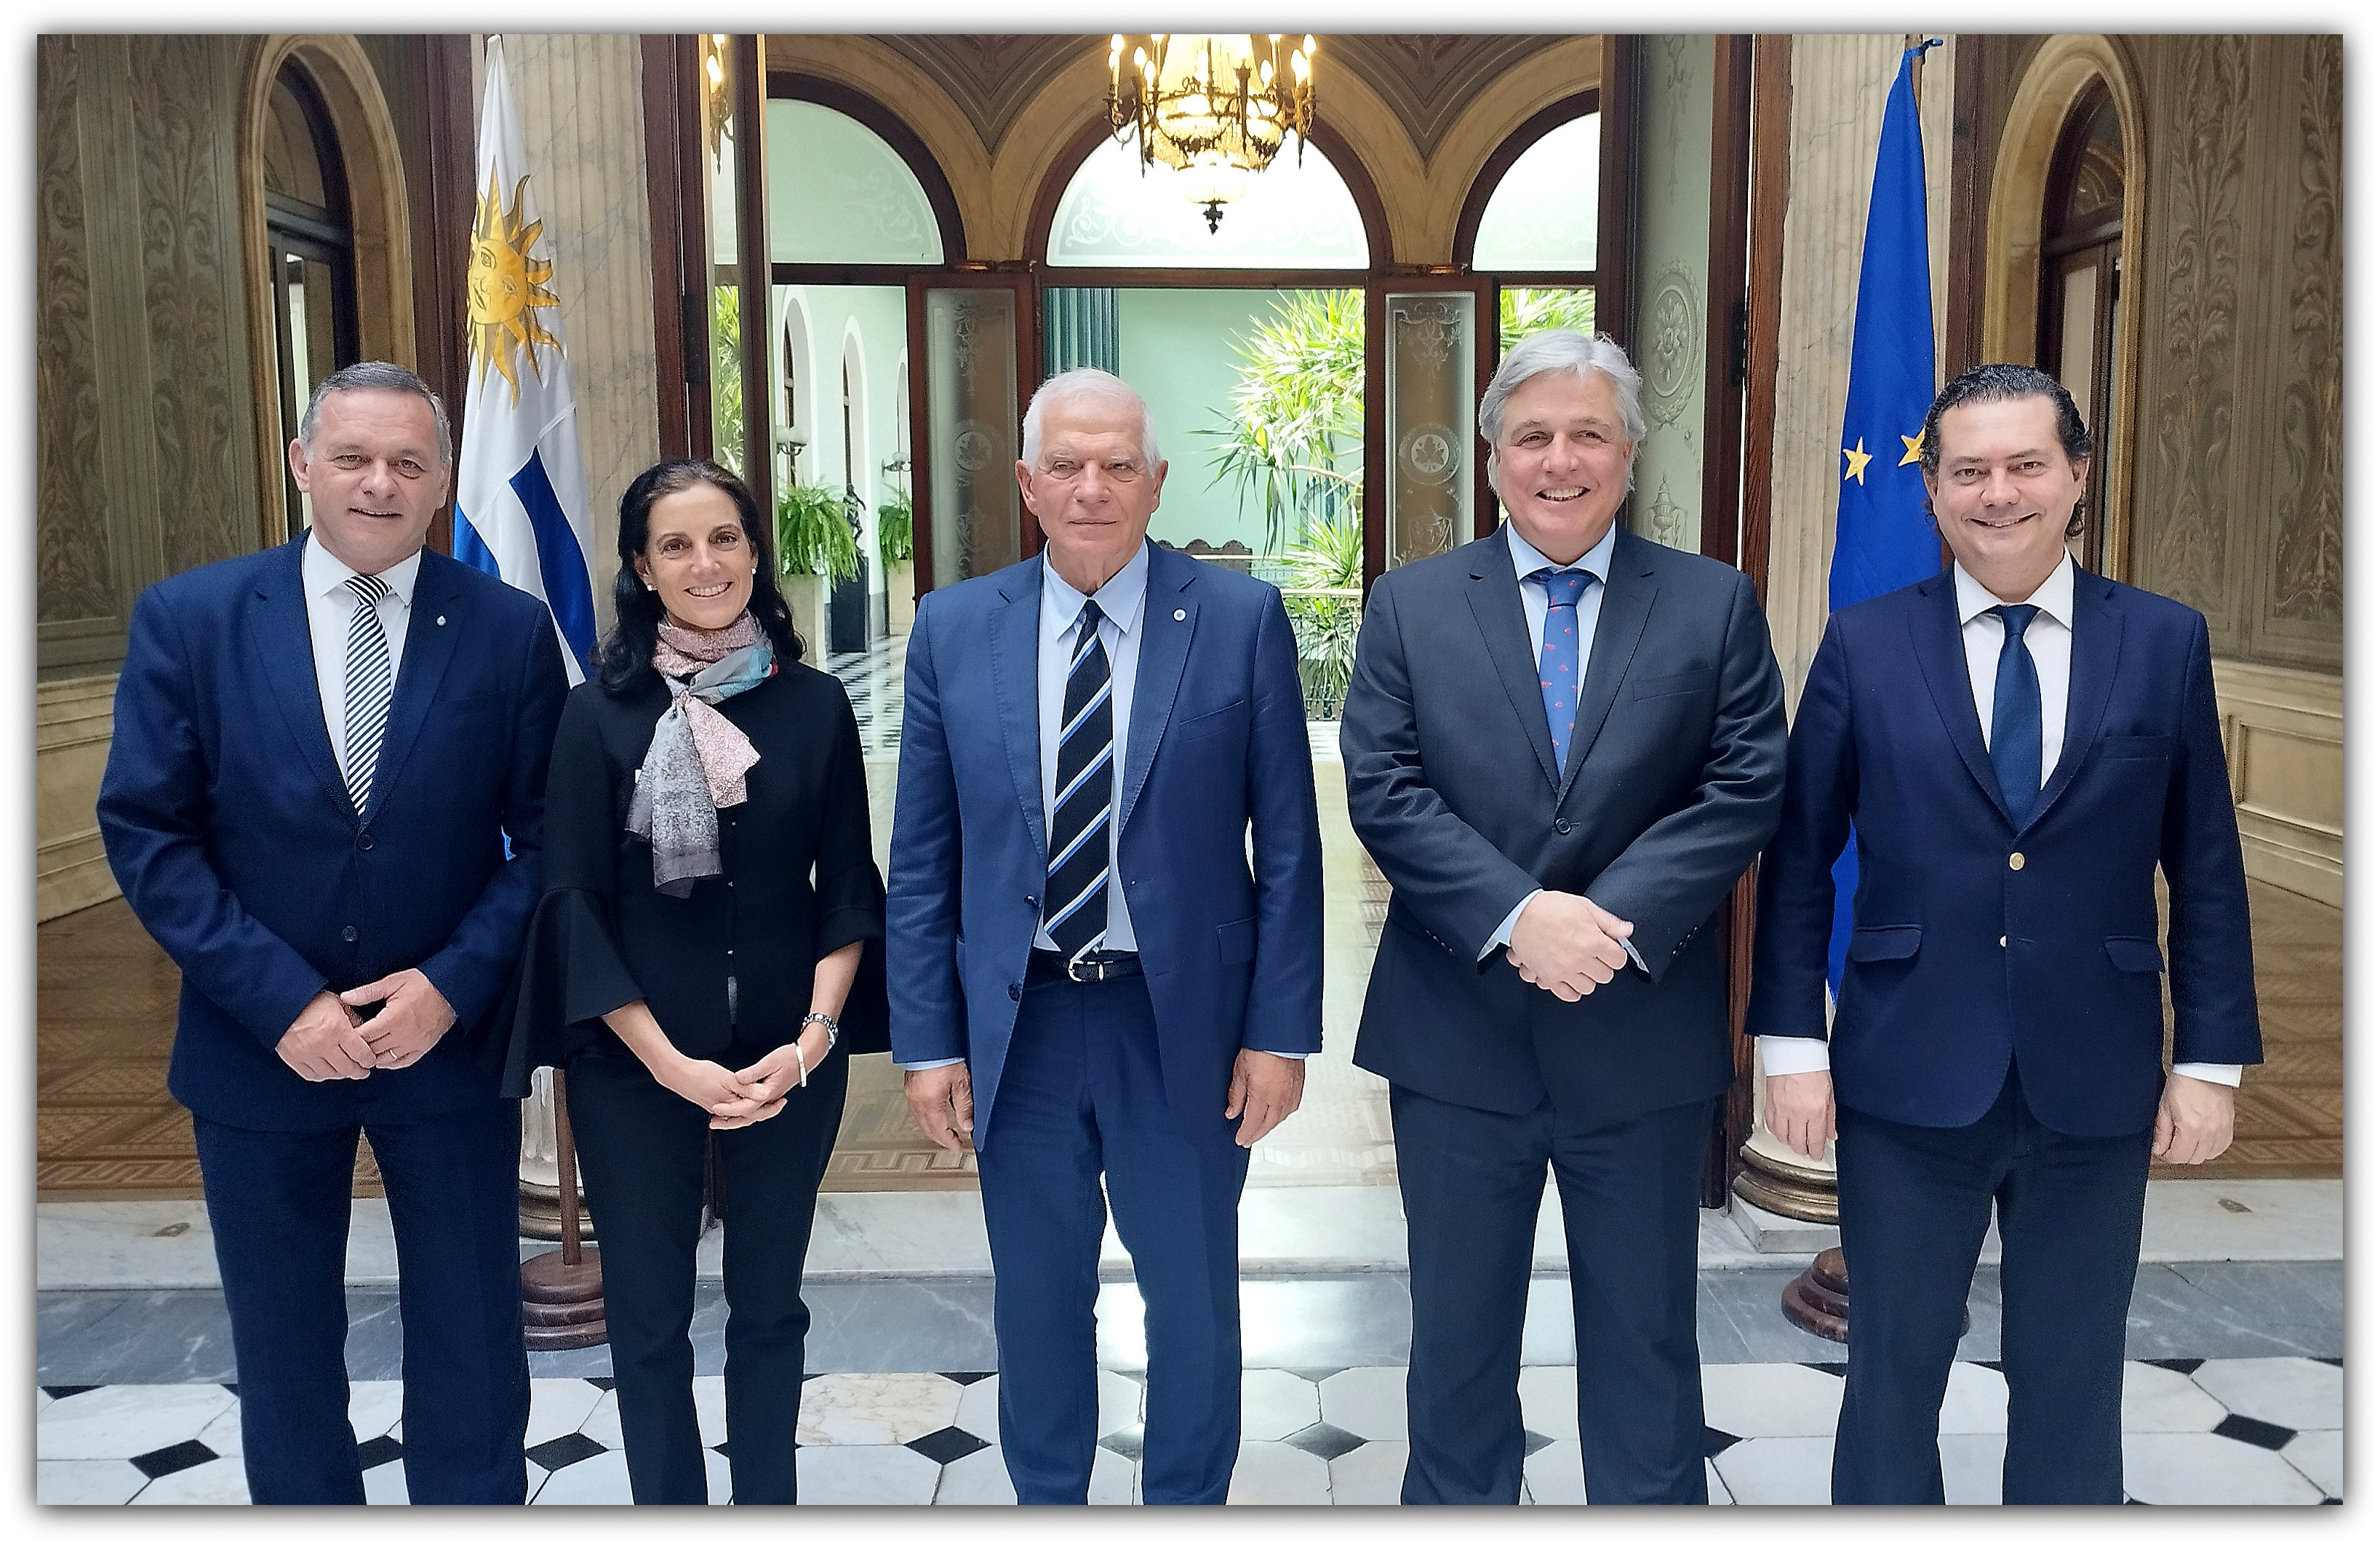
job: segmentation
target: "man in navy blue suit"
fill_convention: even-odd
[[[1319,1049],[1322,922],[1318,825],[1295,647],[1277,590],[1147,541],[1166,472],[1148,405],[1119,378],[1087,368],[1045,383],[1026,411],[1016,476],[1047,541],[1042,556],[926,596],[912,631],[886,918],[892,1046],[919,1128],[947,1150],[974,1139],[993,1264],[1002,1449],[1020,1502],[1085,1502],[1098,1435],[1094,1315],[1098,1259],[1109,1204],[1146,1304],[1148,1367],[1141,1492],[1149,1504],[1225,1501],[1241,1426],[1236,1213],[1251,1145],[1296,1109],[1306,1055]]]
[[[540,821],[547,762],[566,682],[552,620],[539,601],[423,545],[451,478],[452,450],[443,407],[411,371],[367,361],[322,382],[288,451],[291,472],[312,504],[310,533],[281,547],[186,572],[151,587],[136,603],[97,811],[110,862],[132,909],[183,973],[169,1088],[191,1112],[240,1381],[244,1466],[255,1502],[364,1502],[354,1433],[346,1418],[345,1258],[358,1134],[369,1135],[395,1230],[405,1342],[403,1458],[412,1502],[521,1502],[528,1393],[517,1278],[517,1108],[473,1062],[470,1045],[504,993],[539,886]]]
[[[1979,1248],[1996,1211],[2003,1247],[2001,1358],[2009,1393],[2004,1502],[2117,1502],[2122,1498],[2121,1364],[2150,1158],[2201,1164],[2228,1146],[2240,1066],[2261,1061],[2243,864],[2222,748],[2205,620],[2190,607],[2082,571],[2069,555],[2091,456],[2090,436],[2064,386],[2031,367],[1976,366],[1944,387],[1928,414],[1919,452],[1932,514],[1954,560],[1946,573],[1834,614],[1813,661],[1791,737],[1785,817],[1762,865],[1750,1029],[1761,1037],[1768,1125],[1805,1156],[1836,1139],[1842,1243],[1856,1305],[1832,1479],[1835,1502],[1942,1502],[1937,1424]],[[1855,830],[1860,878],[1830,1034],[1825,988],[1836,858]],[[2159,975],[2169,968],[2173,1067],[2166,1071]],[[2161,869],[2170,899],[2167,953],[2159,952],[2155,880]]]

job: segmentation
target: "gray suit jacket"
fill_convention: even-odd
[[[1716,1095],[1731,1080],[1724,973],[1710,922],[1718,905],[1778,827],[1788,736],[1781,684],[1764,618],[1748,578],[1729,566],[1621,531],[1575,714],[1567,767],[1556,768],[1509,545],[1502,532],[1382,576],[1368,602],[1341,732],[1353,825],[1394,889],[1354,1052],[1358,1064],[1432,1098],[1498,1112],[1524,1113],[1549,1094],[1566,1125],[1598,1124]],[[1479,955],[1515,904],[1539,887],[1583,894],[1636,927],[1632,941],[1645,961],[1574,1004],[1522,980],[1500,949]]]

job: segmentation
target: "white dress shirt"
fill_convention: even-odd
[[[2074,619],[2075,566],[2070,555],[2064,557],[2025,602],[2040,609],[2024,633],[2024,643],[2034,663],[2039,684],[2042,730],[2041,779],[2045,787],[2063,753],[2068,715]],[[2003,603],[1958,563],[1952,568],[1955,599],[1973,698],[1985,746],[1990,748],[1999,656],[2006,638],[2006,625],[1994,609]],[[1765,1036],[1758,1038],[1765,1074],[1777,1075],[1826,1069],[1830,1065],[1827,1041],[1806,1038]],[[2205,1081],[2237,1087],[2241,1074],[2237,1064],[2177,1064],[2174,1072]]]
[[[359,598],[346,583],[357,572],[329,552],[315,536],[309,535],[301,554],[301,572],[317,685],[326,729],[343,779],[348,774],[348,748],[346,743],[345,700],[348,627]],[[376,605],[389,651],[392,687],[397,676],[407,636],[411,602],[420,566],[419,550],[378,576],[390,588]]]
[[[1617,520],[1593,547],[1572,564],[1557,565],[1535,549],[1508,518],[1505,529],[1514,566],[1529,640],[1533,671],[1543,657],[1543,635],[1550,602],[1546,585],[1528,577],[1547,567],[1581,570],[1594,575],[1596,582],[1584,588],[1575,607],[1580,651],[1575,680],[1584,687],[1616,540]],[[1479,953],[1480,960],[1498,948],[1509,945],[1512,929],[1530,900],[1542,892],[1533,891],[1512,908]],[[1641,971],[1645,969],[1632,942],[1622,941],[1623,950]]]

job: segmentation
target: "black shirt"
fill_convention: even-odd
[[[715,706],[749,738],[760,760],[746,772],[747,802],[718,810],[721,874],[697,880],[689,895],[674,898],[654,888],[650,845],[625,827],[636,778],[671,692],[657,672],[648,671],[617,694],[589,680],[568,695],[557,731],[547,790],[543,896],[532,923],[519,984],[507,1082],[525,1089],[528,1068],[558,1064],[581,1048],[620,1044],[601,1016],[642,997],[678,1051],[735,1067],[795,1039],[809,1008],[816,962],[854,941],[868,941],[860,974],[840,1016],[844,1052],[888,1050],[882,959],[883,883],[872,856],[868,794],[855,715],[841,683],[812,667],[781,661],[773,677]]]

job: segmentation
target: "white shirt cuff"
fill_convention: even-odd
[[[2191,1077],[2204,1082],[2237,1089],[2240,1084],[2242,1068],[2238,1064],[2224,1064],[2206,1063],[2176,1063],[2172,1070],[2175,1075]]]
[[[1305,1060],[1312,1053],[1305,1052],[1277,1052],[1260,1048],[1244,1048],[1247,1050],[1254,1050],[1261,1052],[1265,1054],[1290,1060]]]
[[[1828,1070],[1831,1067],[1828,1041],[1815,1038],[1763,1035],[1756,1038],[1764,1074],[1770,1077]]]
[[[1541,894],[1540,890],[1531,892],[1516,904],[1492,934],[1488,942],[1480,951],[1477,959],[1484,960],[1497,948],[1509,946],[1512,933],[1523,910],[1536,894]]]
[[[965,1057],[951,1057],[937,1060],[897,1064],[905,1071],[921,1071],[953,1065],[965,1061]]]

